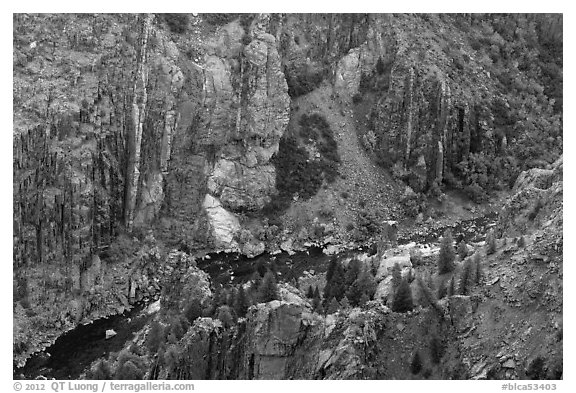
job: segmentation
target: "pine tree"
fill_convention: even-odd
[[[442,344],[440,340],[435,336],[433,336],[430,342],[430,352],[432,363],[437,364],[439,364],[442,357],[443,357],[444,353],[444,349]]]
[[[333,297],[330,301],[330,302],[327,309],[327,314],[332,314],[338,311],[340,308],[341,307],[337,300]]]
[[[379,57],[377,61],[376,66],[375,68],[378,75],[382,75],[384,73],[385,69],[385,66],[382,57]]]
[[[475,270],[475,283],[479,285],[482,280],[482,276],[483,276],[481,264],[480,254],[478,252],[474,254],[473,259],[474,266]]]
[[[420,298],[423,306],[427,307],[428,306],[432,307],[440,316],[444,316],[444,312],[442,308],[438,303],[432,291],[424,281],[419,277],[416,280],[420,294]]]
[[[234,321],[231,311],[229,306],[225,305],[224,305],[220,307],[219,308],[217,312],[217,319],[219,319],[222,323],[225,328],[228,328],[232,326]]]
[[[420,373],[420,372],[422,368],[422,360],[421,360],[419,352],[415,352],[412,358],[410,367],[412,374],[416,375],[416,374]]]
[[[454,295],[455,293],[455,283],[454,276],[452,276],[449,282],[449,284],[447,290],[447,296],[449,297]]]
[[[348,287],[357,279],[362,268],[362,263],[357,259],[352,259],[348,265],[345,275],[345,286]]]
[[[462,295],[467,295],[468,291],[468,286],[471,276],[472,272],[472,268],[471,264],[470,259],[469,259],[465,261],[461,272],[458,291]]]
[[[361,297],[359,302],[359,306],[365,306],[370,300],[366,292],[364,292]]]
[[[162,325],[156,320],[154,320],[151,325],[151,328],[146,339],[146,345],[151,353],[157,353],[160,346],[164,340],[164,329]]]
[[[316,287],[314,291],[314,295],[312,301],[312,308],[315,312],[318,308],[321,303],[320,293],[319,295],[318,287]]]
[[[340,302],[342,309],[344,309],[345,310],[351,308],[350,303],[347,297],[345,295]]]
[[[188,304],[184,310],[184,315],[190,324],[193,324],[196,319],[202,316],[203,311],[202,308],[199,303],[196,299],[191,299]]]
[[[336,261],[334,266],[332,266],[332,261],[329,267],[330,276],[327,272],[327,280],[326,285],[324,289],[324,296],[325,302],[328,302],[333,296],[338,300],[342,298],[346,290],[345,281],[345,273],[343,268],[341,264]]]
[[[260,301],[265,303],[273,300],[277,300],[279,298],[278,289],[274,275],[270,270],[265,275],[262,281],[261,285],[259,289]]]
[[[243,286],[241,285],[240,284],[237,294],[237,298],[235,299],[234,306],[235,311],[238,316],[239,317],[243,317],[245,316],[250,305],[250,304]]]
[[[395,293],[393,302],[392,306],[392,310],[396,312],[405,312],[413,310],[413,305],[412,294],[410,286],[407,280],[402,279],[400,284],[398,288]]]
[[[450,230],[446,230],[442,239],[440,249],[438,260],[438,270],[439,274],[445,274],[453,271],[454,267],[453,263],[455,258],[455,252],[453,244],[453,239]]]
[[[392,273],[392,290],[395,291],[399,286],[402,280],[401,268],[399,264],[397,262],[393,264],[391,275]]]
[[[440,282],[439,285],[437,294],[438,299],[440,299],[444,298],[447,294],[447,287],[445,282]]]
[[[463,241],[461,241],[458,245],[457,251],[459,256],[461,260],[464,260],[468,254],[468,248],[465,242]]]
[[[306,295],[306,297],[310,299],[314,297],[314,292],[311,285],[308,288]]]
[[[487,235],[486,238],[486,253],[489,255],[495,253],[497,248],[496,240],[495,235],[493,230],[490,230]]]
[[[89,379],[96,380],[108,380],[112,379],[112,372],[109,364],[106,360],[102,359],[97,363],[95,370],[90,373],[90,375],[88,375]]]

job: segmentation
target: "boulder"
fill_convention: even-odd
[[[105,333],[105,339],[107,340],[113,337],[118,334],[112,329],[107,329]]]
[[[209,225],[211,229],[211,233],[214,240],[215,247],[228,249],[237,247],[237,243],[234,239],[234,235],[240,230],[240,225],[237,217],[222,207],[220,201],[216,198],[209,194],[206,194],[203,205],[204,210],[207,216]]]

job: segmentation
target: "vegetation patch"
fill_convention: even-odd
[[[336,142],[331,129],[325,118],[318,114],[304,115],[299,119],[300,130],[298,136],[284,135],[280,141],[279,149],[272,161],[276,168],[276,182],[278,194],[264,209],[265,214],[273,214],[288,208],[292,198],[297,197],[308,200],[319,191],[324,181],[328,183],[334,182],[338,174],[338,168],[340,161]],[[309,151],[318,151],[312,158]]]

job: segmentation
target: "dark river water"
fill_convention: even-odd
[[[14,379],[33,379],[41,375],[48,378],[63,379],[76,379],[96,360],[106,356],[110,353],[120,351],[128,341],[132,339],[135,332],[141,329],[153,316],[142,313],[143,305],[139,305],[123,314],[97,320],[87,325],[81,325],[58,338],[54,344],[43,352],[32,357],[24,367],[14,370]],[[312,269],[318,273],[325,272],[331,257],[323,253],[321,247],[312,247],[305,251],[300,251],[290,255],[285,252],[274,255],[266,253],[254,258],[249,258],[236,254],[217,253],[197,262],[199,267],[208,273],[214,283],[227,284],[236,284],[250,280],[255,271],[260,271],[262,275],[269,269],[277,273],[281,281],[291,281],[303,275],[303,271]],[[498,214],[492,213],[485,216],[461,222],[450,227],[456,240],[477,241],[483,240],[486,229],[495,223]],[[424,233],[411,235],[397,238],[400,245],[412,242],[421,243],[437,243],[447,227],[429,229]],[[368,248],[349,251],[338,254],[339,258],[362,251],[367,252]],[[118,334],[106,341],[105,337],[106,329],[112,329]]]

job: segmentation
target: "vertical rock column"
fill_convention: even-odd
[[[148,38],[153,18],[153,14],[148,14],[144,17],[141,35],[141,44],[139,56],[137,64],[137,71],[133,89],[132,116],[132,130],[128,134],[128,153],[129,157],[128,162],[125,196],[124,218],[127,229],[130,230],[132,227],[137,196],[140,171],[139,172],[141,144],[147,99],[147,93],[146,88],[148,77],[148,71],[146,63],[147,47]]]

